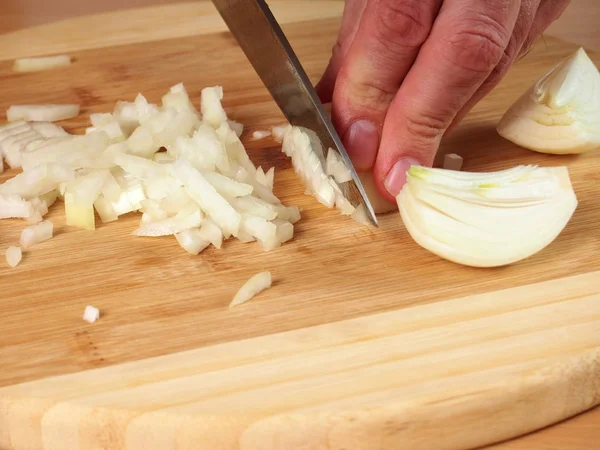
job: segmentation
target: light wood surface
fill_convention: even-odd
[[[267,254],[251,245],[226,245],[223,250],[209,250],[196,258],[185,255],[172,239],[142,239],[129,236],[139,218],[131,217],[89,233],[65,228],[60,205],[50,214],[60,232],[56,238],[32,249],[17,269],[0,268],[1,386],[102,367],[109,372],[84,372],[65,381],[45,381],[4,391],[0,412],[0,448],[20,439],[38,439],[41,426],[52,443],[56,436],[67,439],[78,426],[79,448],[91,448],[98,425],[111,424],[116,436],[129,430],[128,448],[136,448],[136,435],[148,426],[162,424],[169,433],[146,439],[175,438],[170,420],[149,416],[129,422],[134,414],[172,404],[170,376],[180,395],[198,407],[197,414],[185,417],[228,435],[245,436],[227,448],[292,448],[304,440],[322,445],[305,448],[341,448],[346,437],[391,449],[392,438],[407,448],[432,448],[432,438],[439,439],[440,448],[464,448],[494,442],[550,424],[593,406],[599,401],[598,376],[600,261],[598,189],[600,159],[597,152],[579,157],[553,158],[520,150],[499,138],[492,128],[503,111],[544,70],[577,47],[547,37],[443,144],[442,152],[456,152],[465,158],[464,170],[498,169],[521,163],[568,164],[580,206],[564,233],[547,249],[522,264],[494,270],[474,270],[442,261],[414,245],[396,216],[385,217],[380,231],[367,230],[325,209],[303,194],[287,162],[272,141],[247,142],[255,162],[276,165],[276,189],[285,201],[305,208],[294,242]],[[213,26],[206,35],[149,43],[147,23],[122,39],[130,46],[115,47],[117,30],[90,44],[91,50],[75,53],[76,63],[68,69],[39,74],[11,75],[9,61],[0,64],[1,108],[24,101],[82,101],[84,116],[65,124],[71,131],[82,131],[89,112],[109,111],[117,99],[133,98],[139,89],[156,102],[172,83],[183,81],[194,96],[204,86],[219,83],[225,86],[225,104],[232,117],[247,124],[250,132],[280,122],[282,117],[232,39],[220,30],[216,19],[202,19]],[[285,29],[313,81],[322,72],[339,22],[290,13]],[[504,449],[593,449],[599,440],[598,410],[558,426],[497,447]],[[226,307],[238,286],[258,270],[271,269],[276,285],[242,308],[229,311]],[[140,363],[147,376],[136,381],[145,385],[119,384],[129,367],[116,364],[188,350],[193,353]],[[0,224],[0,250],[15,242],[23,224],[4,220]],[[102,321],[90,326],[80,319],[86,303],[103,310]],[[0,36],[0,59],[10,60],[19,41]],[[39,53],[53,53],[67,41],[57,30]],[[138,403],[149,383],[157,383],[156,405]],[[89,381],[106,380],[106,391],[100,397],[90,390]],[[71,37],[91,19],[71,20]],[[185,422],[177,441],[181,449],[194,436],[185,434]],[[230,405],[245,404],[245,414],[232,418]],[[296,329],[300,331],[248,341],[240,340]],[[76,414],[71,421],[61,422],[61,410]],[[220,407],[218,418],[199,414]],[[314,330],[305,327],[351,319]],[[526,284],[517,293],[496,291]],[[314,20],[294,25],[294,17]]]
[[[0,423],[5,425],[0,437],[0,448],[88,449],[105,448],[174,450],[179,449],[214,450],[239,448],[245,450],[345,448],[360,449],[464,449],[525,433],[592,407],[600,402],[600,291],[597,272],[411,308],[200,349],[21,385],[0,390]]]

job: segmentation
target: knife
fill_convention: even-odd
[[[378,222],[372,206],[340,138],[325,111],[308,77],[275,18],[264,0],[211,0],[246,56],[290,124],[313,131],[321,142],[323,149],[329,149],[337,152],[351,172],[352,180],[340,184],[343,194],[354,207],[364,204],[367,217],[374,226],[378,227]],[[323,163],[325,155],[318,155]]]

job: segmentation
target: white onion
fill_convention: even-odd
[[[176,216],[153,222],[142,223],[138,229],[133,232],[134,235],[141,236],[155,237],[160,236],[173,235],[188,229],[200,226],[205,218],[202,213],[195,205],[191,205],[186,209],[182,209]]]
[[[57,198],[64,200],[67,225],[94,231],[96,211],[104,223],[115,221],[123,214],[140,210],[142,215],[139,227],[133,234],[140,236],[154,236],[175,235],[179,243],[188,253],[197,254],[211,244],[220,249],[223,241],[233,236],[242,242],[257,242],[265,250],[274,249],[293,237],[293,223],[300,219],[299,208],[283,205],[273,192],[274,167],[267,172],[256,169],[239,138],[244,126],[227,118],[221,104],[222,87],[204,89],[201,101],[202,119],[192,104],[183,85],[174,85],[164,97],[162,107],[150,103],[139,93],[134,102],[118,102],[112,113],[95,113],[90,116],[91,124],[84,135],[71,135],[51,122],[55,117],[32,123],[20,120],[0,126],[0,152],[8,154],[9,162],[22,165],[23,172],[0,185],[0,217],[16,217],[39,224],[26,228],[21,235],[21,246],[26,247],[50,238],[53,232],[52,223],[42,219]],[[51,109],[56,105],[33,105],[34,112]],[[167,152],[157,152],[161,147],[167,148]]]
[[[188,194],[213,220],[223,231],[235,236],[239,230],[241,222],[241,216],[233,208],[202,175],[200,172],[193,168],[189,162],[185,160],[179,160],[174,163],[174,170],[176,175],[184,185]]]
[[[87,305],[84,311],[83,317],[83,321],[84,320],[89,323],[93,323],[97,321],[100,317],[100,313],[99,309],[90,305]]]
[[[272,133],[269,131],[262,130],[258,130],[253,132],[252,136],[254,140],[260,140],[265,138],[271,135]]]
[[[217,129],[222,124],[227,121],[227,116],[221,104],[221,101],[223,97],[223,90],[221,86],[214,86],[216,87],[203,88],[201,94],[201,111],[203,119],[214,128]]]
[[[283,140],[286,133],[291,126],[288,124],[284,124],[286,125],[281,125],[273,127],[272,130],[272,134],[276,141],[280,142],[280,144]]]
[[[30,247],[34,245],[42,242],[49,239],[53,237],[53,223],[48,220],[46,220],[38,224],[33,225],[24,229],[21,234],[20,239],[20,243],[21,247],[26,248]]]
[[[203,239],[200,234],[200,230],[197,228],[193,228],[191,229],[185,230],[175,235],[177,241],[184,250],[190,254],[197,255],[210,245],[209,241]]]
[[[216,189],[218,193],[225,197],[242,197],[250,195],[253,191],[253,186],[233,180],[216,172],[201,171],[201,173],[212,186]]]
[[[239,289],[229,307],[233,307],[239,305],[248,301],[262,291],[271,287],[272,283],[271,272],[265,271],[257,274],[252,277]]]
[[[10,246],[6,251],[5,257],[7,262],[10,267],[15,268],[20,262],[22,258],[22,251],[20,247]]]
[[[199,236],[204,240],[207,241],[217,248],[221,248],[223,240],[223,234],[220,228],[210,219],[205,219],[200,228]]]
[[[32,72],[48,70],[60,67],[70,66],[71,62],[71,58],[67,55],[57,55],[55,56],[25,58],[17,59],[14,63],[12,69],[15,72]]]
[[[264,241],[269,241],[276,238],[277,229],[275,224],[258,216],[244,214],[242,221],[244,230],[256,239]]]
[[[326,167],[326,173],[334,178],[337,183],[341,183],[349,181],[352,179],[351,171],[348,169],[343,161],[336,151],[329,149],[327,154]]]
[[[577,205],[577,200],[572,188],[566,167],[541,168],[534,166],[519,166],[509,170],[487,173],[471,173],[414,166],[408,171],[407,182],[397,199],[402,219],[411,236],[419,245],[441,257],[460,264],[478,267],[492,267],[511,264],[533,255],[548,245],[559,234],[569,221]]]
[[[228,123],[230,127],[236,134],[239,138],[242,135],[244,127],[243,124],[240,123],[232,120],[228,120]]]
[[[0,219],[13,218],[26,218],[32,215],[34,211],[32,203],[23,199],[23,198],[17,195],[0,195]]]
[[[79,116],[80,106],[76,104],[65,104],[61,105],[49,104],[47,105],[14,105],[9,108],[7,112],[7,118],[9,122],[24,120],[27,121],[51,122],[69,119]]]

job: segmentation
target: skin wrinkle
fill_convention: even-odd
[[[472,107],[496,86],[519,56],[525,53],[544,30],[562,14],[570,0],[349,0],[352,4],[346,7],[338,46],[323,78],[318,85],[319,94],[324,101],[332,100],[332,116],[338,132],[343,136],[354,121],[363,119],[375,125],[380,134],[374,146],[359,140],[373,155],[359,154],[361,160],[373,161],[374,180],[381,195],[388,201],[396,200],[384,187],[384,178],[400,158],[411,157],[426,165],[431,165],[442,137],[464,117]],[[348,149],[353,161],[359,149]],[[360,14],[351,12],[360,9]]]

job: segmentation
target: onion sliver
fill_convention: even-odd
[[[53,122],[73,118],[79,115],[80,107],[79,105],[73,104],[55,105],[49,104],[47,105],[14,105],[9,108],[7,112],[7,120],[10,122],[23,120],[35,122]]]
[[[67,55],[58,55],[54,56],[25,58],[15,60],[12,69],[15,72],[34,72],[48,70],[60,67],[63,67],[71,65],[71,58]]]
[[[262,291],[271,287],[272,283],[271,272],[265,271],[257,274],[250,278],[238,291],[229,306],[232,307],[239,305],[248,301]]]

